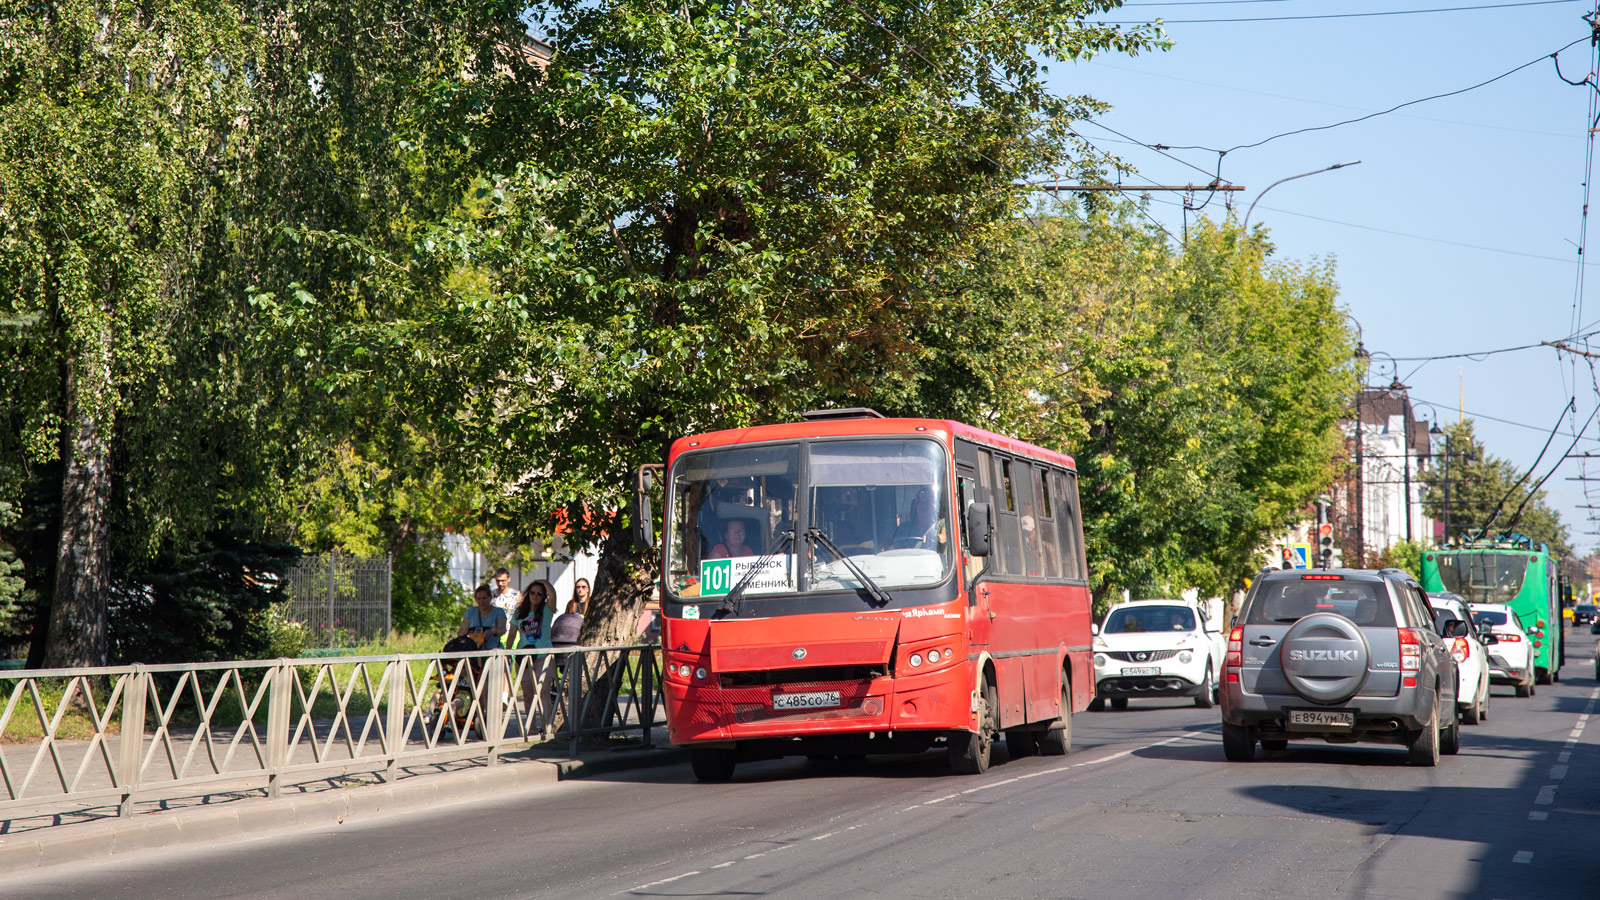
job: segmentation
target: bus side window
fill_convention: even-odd
[[[1038,542],[1043,559],[1042,573],[1046,579],[1057,579],[1061,576],[1059,546],[1052,498],[1051,483],[1055,474],[1048,469],[1036,468],[1035,486],[1038,497],[1038,511],[1037,526]]]
[[[1086,580],[1087,574],[1081,540],[1081,515],[1075,475],[1071,473],[1052,473],[1052,479],[1057,486],[1054,499],[1058,514],[1058,544],[1060,548],[1063,571],[1063,577],[1073,581]]]
[[[1043,577],[1043,566],[1039,527],[1040,513],[1036,487],[1039,471],[1030,461],[1018,460],[1014,464],[1014,490],[1020,526],[1021,573],[1035,579]]]
[[[966,552],[969,546],[969,537],[965,531],[966,521],[966,510],[969,504],[976,502],[986,502],[978,499],[980,495],[972,472],[963,468],[959,475],[957,488],[958,492],[957,508],[961,511],[959,518],[963,537],[962,545],[965,568],[965,577],[969,583],[984,571],[989,557],[975,557]]]
[[[1019,517],[1017,510],[1012,459],[997,458],[997,479],[995,517],[997,529],[995,540],[996,572],[1006,575],[1022,575],[1026,573],[1023,564]]]

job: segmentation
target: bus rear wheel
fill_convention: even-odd
[[[993,684],[986,682],[980,697],[980,707],[978,711],[979,730],[975,732],[960,732],[949,738],[948,752],[951,769],[958,774],[982,774],[989,768],[994,740],[997,732],[998,703],[996,690]]]
[[[734,752],[728,749],[691,749],[690,754],[691,768],[699,781],[711,783],[721,783],[731,780],[736,764]]]
[[[1038,746],[1039,754],[1046,756],[1065,756],[1070,752],[1072,736],[1072,712],[1070,690],[1066,684],[1062,685],[1061,714],[1048,730],[1039,736]]]

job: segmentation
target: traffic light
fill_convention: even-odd
[[[1294,568],[1294,564],[1293,552],[1291,548],[1285,547],[1282,551],[1282,556],[1281,569],[1286,570]]]
[[[1331,523],[1323,522],[1318,527],[1319,554],[1324,568],[1330,568],[1334,552],[1333,527]]]

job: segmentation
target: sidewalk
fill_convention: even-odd
[[[283,787],[279,799],[268,800],[262,788],[228,790],[226,785],[209,786],[205,792],[155,799],[155,811],[118,819],[114,800],[108,806],[86,807],[74,813],[33,816],[15,815],[0,822],[0,872],[98,859],[139,850],[207,842],[297,826],[325,826],[399,810],[413,809],[599,774],[680,763],[684,757],[678,750],[636,747],[628,749],[597,749],[575,759],[538,757],[539,748],[503,754],[492,768],[482,758],[411,765],[390,785],[371,775],[320,777]]]

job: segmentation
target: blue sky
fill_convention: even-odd
[[[1600,191],[1595,191],[1589,287],[1581,287],[1576,246],[1582,238],[1592,88],[1565,85],[1548,58],[1487,86],[1350,125],[1286,137],[1223,157],[1222,177],[1248,189],[1232,196],[1240,213],[1276,179],[1356,159],[1362,164],[1280,184],[1258,202],[1250,222],[1267,226],[1282,260],[1335,259],[1344,307],[1360,322],[1368,350],[1398,358],[1474,352],[1561,339],[1600,317]],[[1268,0],[1159,3],[1135,0],[1105,21],[1163,18],[1173,50],[1140,57],[1110,56],[1051,68],[1051,86],[1057,94],[1088,94],[1115,106],[1098,121],[1145,144],[1229,148],[1300,128],[1325,125],[1477,84],[1580,40],[1560,56],[1563,75],[1582,80],[1594,67],[1586,14],[1594,0],[1508,8],[1369,17],[1188,24],[1191,19],[1308,16],[1487,5],[1496,0]],[[1532,464],[1563,407],[1574,394],[1577,407],[1536,474],[1542,475],[1600,401],[1588,362],[1543,348],[1474,359],[1399,362],[1397,368],[1426,416],[1453,423],[1460,394],[1490,451],[1525,468]],[[1183,184],[1209,181],[1202,172],[1085,122],[1080,133],[1140,169],[1127,183]],[[1582,548],[1597,545],[1582,489],[1580,461],[1568,460],[1544,485]],[[1180,194],[1155,194],[1150,213],[1177,236],[1184,222]],[[1171,154],[1209,173],[1217,169],[1216,153],[1174,149]],[[1574,450],[1600,452],[1600,441],[1584,438]],[[1220,195],[1204,214],[1224,216]],[[1600,458],[1587,471],[1600,478]]]

